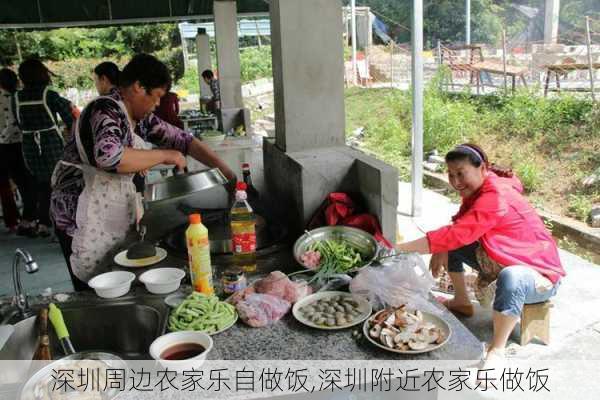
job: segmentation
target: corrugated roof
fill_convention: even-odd
[[[238,22],[238,37],[247,36],[270,36],[270,20],[268,19],[253,20],[247,19],[240,19]],[[186,22],[179,24],[179,29],[183,38],[189,39],[193,39],[197,36],[198,29],[205,29],[208,36],[213,37],[215,36],[214,22],[196,23],[190,23]]]
[[[73,26],[86,26],[135,23],[155,21],[166,21],[189,20],[213,16],[213,0],[63,0],[1,0],[0,5],[0,28],[35,28]],[[263,14],[268,12],[268,3],[264,0],[237,0],[238,15],[247,15]]]

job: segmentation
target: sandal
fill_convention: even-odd
[[[450,305],[450,299],[441,297],[437,297],[436,300],[439,302],[450,311],[457,314],[461,315],[465,317],[472,317],[474,314],[474,308],[472,304],[468,305]]]

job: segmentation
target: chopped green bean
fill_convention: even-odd
[[[173,331],[192,330],[203,331],[207,333],[213,333],[220,330],[233,323],[236,317],[235,309],[230,303],[222,302],[215,296],[208,296],[197,292],[193,292],[172,312],[169,318],[169,329]]]

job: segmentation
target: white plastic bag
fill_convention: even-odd
[[[428,297],[428,294],[435,282],[421,256],[415,253],[401,254],[385,260],[380,266],[370,266],[360,271],[350,284],[350,292],[367,297],[375,309],[391,306],[396,307],[405,304],[415,307]]]

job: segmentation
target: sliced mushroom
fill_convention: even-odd
[[[439,337],[439,332],[435,329],[425,329],[423,328],[417,331],[417,337],[419,341],[422,341],[428,343],[433,343],[437,341]]]
[[[377,324],[382,324],[388,317],[393,311],[389,309],[385,309],[375,316],[374,321]]]
[[[421,322],[423,321],[423,315],[421,311],[420,310],[416,310],[414,315],[415,315],[418,321]]]
[[[410,332],[404,331],[400,333],[399,333],[394,336],[394,342],[397,344],[402,343],[406,343],[413,338],[414,334]]]
[[[409,348],[416,351],[423,350],[428,347],[429,344],[426,342],[418,340],[410,340],[408,343]]]
[[[373,327],[369,330],[369,334],[372,338],[377,339],[380,337],[381,332],[382,328],[381,325],[376,324],[372,326]]]
[[[380,341],[386,346],[392,348],[394,347],[394,342],[393,338],[395,334],[390,329],[384,328],[381,332],[380,337]]]
[[[437,339],[435,343],[437,344],[441,344],[442,343],[446,340],[446,336],[445,334],[441,329],[437,328],[439,334]]]
[[[397,343],[395,347],[397,349],[402,351],[406,351],[410,350],[410,349],[407,343]]]
[[[395,317],[394,313],[390,313],[390,314],[386,319],[384,323],[387,326],[394,326],[395,322]]]

